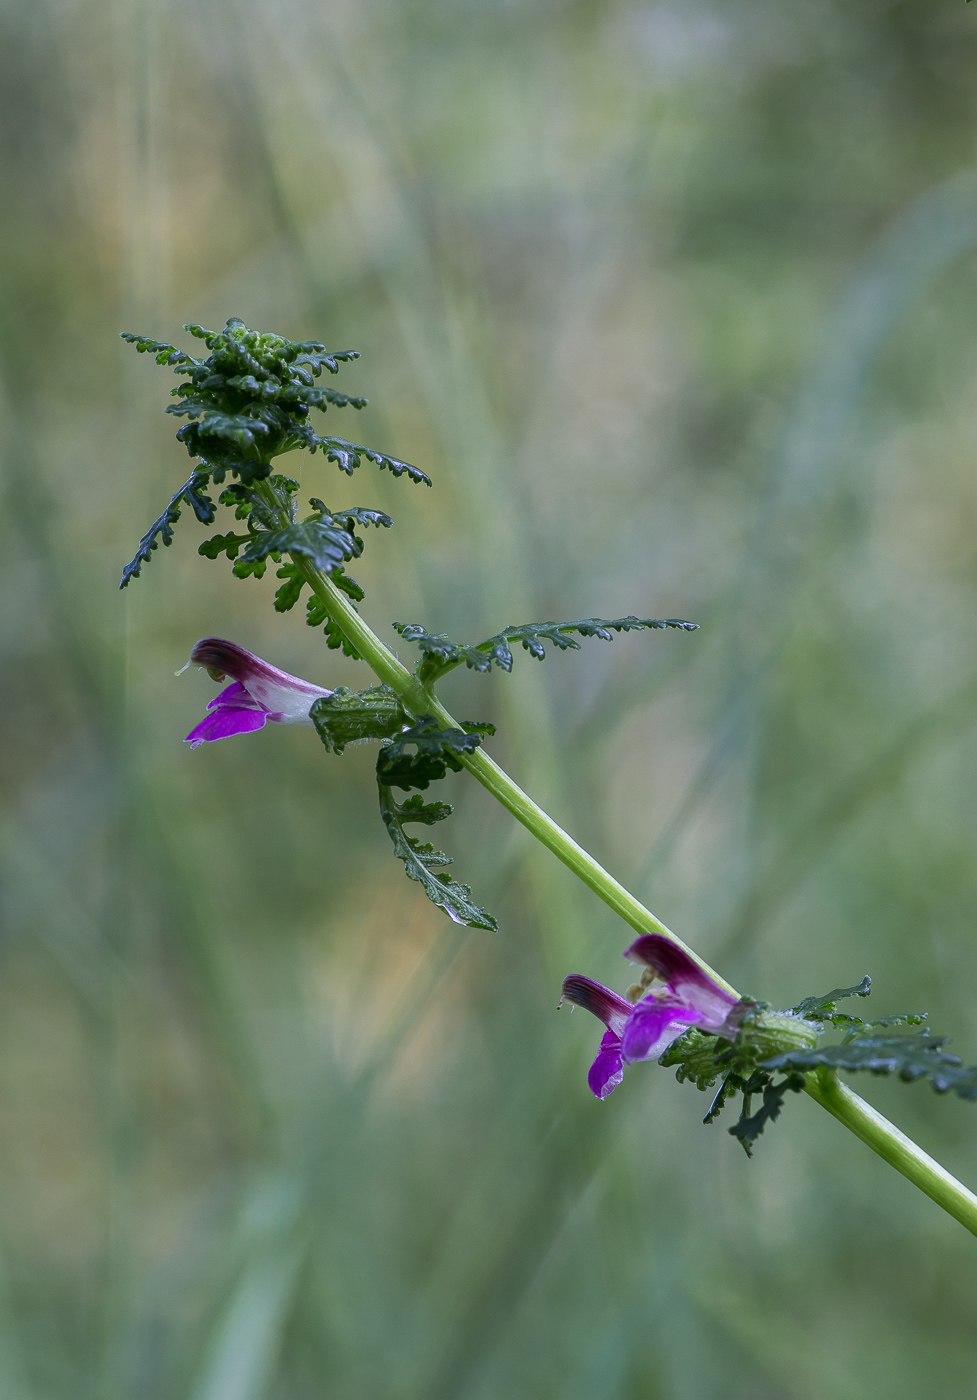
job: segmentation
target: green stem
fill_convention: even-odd
[[[974,1234],[977,1235],[977,1197],[915,1143],[857,1095],[830,1070],[822,1070],[807,1076],[806,1092],[892,1166]]]
[[[977,1197],[912,1141],[830,1072],[807,1075],[806,1091],[862,1141],[973,1233],[977,1235]],[[481,748],[463,759],[466,767],[527,829],[637,932],[659,932],[681,947],[719,984],[735,996],[734,989],[648,910],[547,815]],[[329,614],[382,682],[393,688],[414,715],[434,714],[445,728],[458,724],[429,688],[420,683],[362,619],[345,595],[326,576],[306,560],[292,557],[300,572]]]
[[[654,930],[669,938],[691,956],[710,976],[734,996],[738,995],[729,984],[648,910],[538,806],[481,748],[461,758],[467,768],[530,832],[640,934]],[[297,564],[306,581],[362,657],[384,683],[393,688],[414,715],[435,714],[444,729],[459,725],[428,687],[421,684],[373,632],[329,578],[307,562],[297,559]]]

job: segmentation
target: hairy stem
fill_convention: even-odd
[[[884,1117],[846,1086],[829,1070],[807,1075],[805,1091],[887,1162],[977,1236],[977,1197]],[[522,824],[637,932],[660,932],[684,949],[721,985],[736,996],[734,989],[648,910],[538,806],[481,748],[461,758],[466,767]],[[429,688],[421,683],[376,635],[331,580],[307,560],[294,558],[297,568],[328,613],[381,681],[392,688],[414,715],[434,714],[444,729],[458,724]]]

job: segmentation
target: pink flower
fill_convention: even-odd
[[[658,1058],[692,1025],[716,1033],[726,1026],[730,1013],[739,1002],[670,939],[658,934],[644,934],[631,945],[623,956],[642,962],[660,978],[635,1004],[586,976],[570,975],[563,982],[563,998],[592,1011],[607,1027],[596,1058],[587,1076],[592,1093],[603,1100],[622,1082],[624,1064]]]
[[[276,723],[313,725],[309,712],[316,699],[330,696],[334,691],[316,686],[269,665],[259,657],[229,641],[218,638],[205,638],[195,643],[189,662],[205,667],[216,681],[231,676],[235,682],[209,702],[207,715],[186,738],[191,748],[237,734],[258,731],[269,721]]]

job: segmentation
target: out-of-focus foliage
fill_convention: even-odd
[[[880,1400],[973,1394],[973,1240],[805,1098],[795,1101],[750,1163],[665,1070],[631,1076],[605,1105],[586,1092],[592,1028],[554,1007],[566,971],[613,981],[630,934],[461,774],[445,777],[459,864],[501,923],[498,933],[458,930],[403,879],[376,818],[370,747],[327,755],[311,730],[282,726],[192,752],[181,746],[210,684],[195,672],[173,679],[197,636],[219,633],[320,684],[364,688],[371,676],[271,602],[274,571],[243,586],[198,556],[190,527],[120,596],[118,572],[186,466],[160,415],[160,371],[117,339],[129,327],[166,342],[184,320],[219,325],[230,315],[364,354],[342,371],[348,395],[370,394],[358,436],[432,474],[437,492],[408,492],[384,473],[369,498],[398,524],[358,565],[372,623],[421,616],[433,634],[484,638],[515,617],[692,616],[695,635],[656,634],[491,679],[460,668],[442,684],[452,709],[501,721],[492,750],[534,796],[735,983],[776,1004],[872,970],[884,1005],[924,1006],[969,1064],[977,1047],[977,674],[973,657],[977,583],[976,7],[930,0],[596,0],[199,0],[193,6],[35,2],[0,9],[0,367],[4,417],[2,958],[0,1040],[0,1392],[17,1400],[318,1400],[318,1396],[564,1400]],[[973,1186],[977,1122],[967,1104],[860,1075],[857,1086]],[[336,468],[317,456],[302,466],[302,490],[329,500]]]

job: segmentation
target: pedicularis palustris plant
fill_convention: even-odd
[[[600,1100],[614,1090],[628,1064],[655,1059],[713,1095],[704,1122],[712,1122],[731,1099],[740,1098],[739,1118],[729,1130],[749,1153],[767,1123],[778,1118],[787,1092],[805,1091],[976,1234],[977,1198],[848,1088],[837,1072],[863,1071],[929,1081],[937,1091],[977,1100],[977,1067],[967,1068],[925,1027],[923,1014],[902,1014],[869,1021],[837,1008],[841,1001],[869,996],[870,980],[780,1009],[737,993],[633,897],[516,785],[484,751],[491,724],[454,721],[435,694],[435,684],[454,668],[511,670],[518,646],[540,661],[548,647],[578,651],[581,637],[611,641],[614,634],[641,630],[692,632],[697,625],[680,619],[636,617],[520,624],[468,645],[414,623],[392,623],[400,638],[420,652],[411,672],[365,623],[357,608],[365,593],[346,568],[363,553],[365,533],[393,526],[386,513],[364,506],[333,508],[314,496],[303,514],[298,480],[274,467],[276,459],[300,450],[322,455],[350,480],[363,461],[427,487],[429,476],[407,462],[341,437],[315,432],[312,411],[362,407],[366,401],[339,393],[317,382],[358,354],[253,331],[234,318],[219,332],[185,326],[209,351],[198,358],[170,344],[127,333],[123,338],[182,378],[166,411],[186,420],[176,433],[192,460],[191,474],[144,536],[123,574],[122,588],[138,575],[160,541],[167,546],[185,506],[208,527],[225,507],[225,532],[212,534],[198,549],[207,558],[227,557],[237,578],[262,578],[271,564],[279,582],[273,604],[282,613],[305,601],[308,624],[322,629],[328,646],[369,664],[379,683],[363,691],[318,686],[283,672],[230,641],[212,637],[196,642],[189,659],[231,684],[211,701],[205,717],[187,738],[192,746],[259,729],[269,722],[313,726],[327,754],[338,757],[351,742],[379,741],[376,771],[380,815],[405,872],[454,922],[490,931],[499,925],[446,870],[450,858],[407,830],[438,825],[452,814],[449,804],[420,797],[449,770],[467,769],[527,828],[639,934],[624,954],[642,970],[623,996],[581,974],[565,977],[562,997],[591,1011],[606,1026],[588,1083]]]

